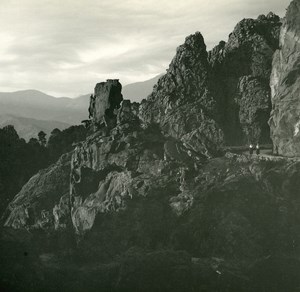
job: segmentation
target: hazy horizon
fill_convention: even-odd
[[[261,14],[266,14],[271,11],[283,17],[290,0],[242,0],[217,0],[213,1],[205,0],[188,0],[175,2],[166,0],[153,0],[145,2],[134,0],[121,1],[103,0],[99,1],[91,0],[84,1],[76,0],[69,0],[62,2],[55,0],[40,1],[36,0],[1,0],[0,5],[1,42],[0,47],[0,92],[11,92],[32,89],[37,90],[56,97],[76,97],[92,92],[95,84],[110,78],[118,78],[123,85],[150,79],[161,73],[165,72],[179,45],[183,43],[186,36],[199,30],[203,35],[209,50],[221,40],[227,41],[228,36],[238,21],[244,18],[255,18]]]

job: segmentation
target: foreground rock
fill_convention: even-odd
[[[22,279],[36,275],[34,283],[38,283],[38,287],[74,288],[77,292],[85,286],[95,290],[100,287],[114,291],[127,291],[143,287],[143,291],[171,291],[182,291],[191,290],[201,287],[210,291],[219,291],[228,286],[228,291],[280,291],[284,288],[292,291],[299,281],[300,262],[296,259],[300,253],[300,197],[298,196],[300,168],[300,162],[253,160],[246,156],[229,154],[225,157],[212,159],[197,171],[189,168],[182,169],[182,164],[174,161],[165,162],[166,166],[161,174],[150,173],[150,169],[140,174],[119,169],[105,173],[94,175],[97,180],[94,191],[90,194],[79,193],[73,204],[72,213],[73,223],[81,237],[79,243],[57,248],[57,237],[52,236],[52,243],[43,239],[34,235],[34,230],[27,226],[31,231],[30,240],[21,234],[20,258],[30,245],[30,257],[20,266],[28,267],[20,274],[20,270],[14,271]],[[13,239],[5,239],[3,249],[6,255],[16,243]],[[82,183],[86,182],[89,177],[82,173]],[[74,282],[74,275],[79,280],[77,288]],[[39,246],[38,250],[32,246],[32,242]],[[147,165],[155,161],[148,158]],[[7,261],[6,256],[2,254],[3,262]],[[154,279],[160,279],[159,285]],[[5,278],[10,279],[11,273]]]
[[[300,120],[299,115],[300,105],[300,101],[299,97],[300,93],[300,24],[300,0],[293,0],[288,9],[280,35],[280,49],[274,54],[273,65],[271,80],[272,96],[272,111],[270,120],[271,134],[274,146],[274,151],[280,155],[289,156],[300,156]]]
[[[17,229],[27,228],[34,229],[52,229],[65,228],[70,220],[69,183],[71,153],[62,156],[57,163],[52,165],[46,169],[42,170],[28,181],[15,198],[9,205],[4,215],[5,226]]]

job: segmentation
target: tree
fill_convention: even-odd
[[[39,141],[42,146],[46,146],[46,141],[47,143],[46,137],[46,133],[42,131],[41,130],[38,134]]]
[[[38,139],[34,138],[30,138],[29,142],[27,143],[31,146],[35,146],[40,145]]]

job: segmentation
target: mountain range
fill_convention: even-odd
[[[82,95],[76,98],[61,97],[57,98],[37,90],[24,90],[15,92],[0,92],[0,128],[9,124],[14,126],[17,131],[19,136],[27,140],[32,137],[36,137],[39,131],[43,131],[49,135],[51,131],[55,128],[62,130],[72,125],[77,125],[88,118],[88,107],[90,94]],[[158,80],[161,74],[149,80],[130,84],[123,87],[123,93],[124,99],[128,99],[139,102],[150,94],[154,85]]]

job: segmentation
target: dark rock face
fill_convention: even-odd
[[[223,133],[217,122],[216,102],[209,88],[209,73],[210,67],[207,58],[206,46],[201,34],[199,32],[186,38],[185,43],[178,48],[176,55],[172,61],[166,74],[160,78],[152,93],[147,99],[141,103],[139,116],[143,123],[148,124],[157,123],[165,134],[178,139],[185,143],[192,149],[204,153],[208,156],[216,154],[222,145],[223,141]]]
[[[9,215],[5,219],[5,226],[17,229],[23,228],[38,229],[53,229],[66,228],[70,220],[69,181],[71,152],[62,156],[57,163],[41,171],[34,176],[27,182],[19,193],[9,205],[6,212]]]
[[[300,0],[294,0],[290,5],[287,11],[283,26],[280,35],[280,48],[274,55],[273,62],[273,66],[270,84],[272,89],[272,111],[270,121],[271,135],[274,146],[274,152],[286,156],[300,156],[300,121],[299,117],[300,103],[299,97],[300,93],[300,46],[299,42],[300,36]]]
[[[145,178],[141,174],[157,177],[161,172],[163,165],[163,147],[165,139],[157,129],[145,131],[138,126],[133,114],[126,116],[127,105],[121,107],[119,118],[123,122],[113,129],[109,136],[103,136],[100,132],[96,133],[87,140],[76,147],[72,160],[71,179],[71,199],[72,203],[71,214],[74,227],[78,234],[83,234],[92,228],[97,214],[122,210],[126,208],[126,200],[135,196],[145,196],[148,183]],[[127,123],[129,119],[132,123]],[[150,184],[154,183],[149,181]]]
[[[211,86],[221,114],[221,121],[227,144],[256,143],[256,142],[265,143],[270,142],[268,121],[271,109],[269,84],[273,52],[278,48],[279,36],[279,30],[281,25],[279,17],[270,12],[267,16],[262,15],[256,19],[245,19],[238,23],[234,30],[230,35],[227,44],[223,41],[210,52],[208,56],[210,64],[212,68]]]
[[[121,124],[127,122],[138,122],[139,120],[138,115],[139,117],[139,103],[135,102],[131,103],[130,100],[123,100],[120,110],[118,111],[117,122],[119,124]]]
[[[172,61],[166,74],[160,78],[151,95],[141,104],[139,116],[144,124],[157,123],[165,134],[181,140],[191,148],[209,156],[216,155],[224,143],[231,145],[249,143],[270,143],[270,132],[268,122],[271,110],[270,91],[269,85],[273,54],[279,44],[279,32],[281,24],[279,17],[270,12],[267,16],[262,15],[257,19],[244,19],[238,24],[230,35],[227,44],[223,40],[214,49],[207,53],[203,38],[200,33],[187,37],[185,43],[177,49],[176,55]]]
[[[253,160],[243,156],[229,154],[224,157],[212,159],[197,170],[189,163],[183,163],[175,150],[168,150],[172,159],[163,160],[159,155],[145,149],[139,160],[138,172],[133,170],[137,167],[117,167],[112,171],[81,170],[81,190],[78,184],[72,183],[76,191],[72,205],[72,221],[76,231],[82,238],[71,258],[84,258],[84,267],[74,261],[70,269],[70,260],[57,262],[56,250],[51,250],[53,258],[47,259],[39,258],[35,267],[40,273],[36,281],[50,283],[49,275],[60,277],[62,270],[65,278],[62,282],[71,287],[75,274],[89,286],[102,287],[104,279],[110,290],[113,286],[116,291],[131,291],[138,287],[151,292],[154,286],[159,291],[179,291],[194,290],[201,285],[211,291],[219,291],[226,287],[231,291],[282,291],[281,287],[289,287],[288,291],[293,291],[293,283],[299,285],[299,261],[294,257],[300,253],[300,203],[298,195],[300,167],[299,162]],[[159,288],[152,278],[161,280]],[[122,152],[115,152],[115,157],[120,157]],[[170,144],[166,148],[173,149]],[[198,159],[190,158],[192,162]],[[289,283],[285,278],[290,277]],[[114,255],[121,254],[121,258]],[[83,274],[83,270],[90,271]]]

